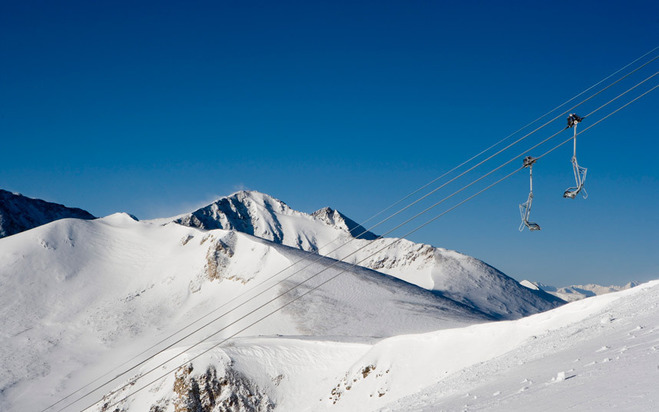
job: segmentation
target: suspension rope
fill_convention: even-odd
[[[369,221],[407,199],[490,150],[524,129],[533,124],[627,68],[658,49],[658,46],[580,93],[504,138],[498,142],[462,163],[386,208],[372,216]],[[334,249],[328,253],[334,252],[370,230],[389,220],[398,214],[431,195],[455,180],[526,138],[569,111],[581,105],[652,62],[659,57],[659,55],[630,72],[613,83],[534,130],[471,168],[432,191],[421,198],[356,236],[350,239],[340,247]],[[159,354],[184,340],[215,322],[227,314],[259,296],[303,270],[323,259],[320,255],[316,260],[273,285],[227,312],[198,328],[132,367],[120,373],[110,380],[87,393],[64,407],[65,408],[84,398],[153,358]],[[217,308],[186,326],[180,329],[112,370],[115,370],[129,363],[181,332],[211,315],[222,308],[262,286],[288,269],[307,259],[302,258],[287,267]],[[512,159],[438,202],[381,236],[384,236],[399,228],[464,190],[508,164],[516,159]],[[88,387],[108,375],[110,371],[60,400],[44,409],[44,411],[57,405]],[[557,133],[526,151],[529,151],[557,135]],[[337,261],[339,262],[364,248],[368,244]],[[588,117],[620,96],[619,96],[587,115]],[[321,247],[319,251],[339,239],[339,237]],[[634,100],[632,102],[648,93],[648,91]],[[579,133],[580,134],[592,127],[592,126]]]
[[[165,361],[141,375],[144,376],[149,374],[158,369],[209,339],[237,323],[295,289],[313,279],[334,266],[343,260],[371,244],[369,243],[346,256],[340,260],[335,260],[332,264],[272,299],[259,306],[248,313],[192,346]],[[442,216],[506,179],[523,169],[523,167],[521,167],[459,203],[443,212],[399,238],[387,245],[357,262],[352,264],[353,267],[397,243],[408,236]],[[406,224],[457,194],[496,171],[522,156],[535,148],[548,141],[560,133],[560,131],[547,138],[479,178],[445,198],[396,227],[392,231]],[[330,281],[348,270],[344,269],[334,276],[289,302],[233,335],[227,338],[217,345],[205,351],[197,357],[207,352],[220,344],[233,337],[298,299]],[[659,84],[614,111],[579,133],[583,133],[599,123],[647,94],[659,86]],[[571,140],[571,137],[536,159],[539,159],[545,156]],[[626,94],[629,90],[627,90],[605,104],[607,105]],[[119,389],[112,392],[105,396],[111,396],[127,386],[127,384]],[[635,89],[640,84],[648,80],[649,78],[630,88]],[[188,363],[196,358],[185,362]]]
[[[659,45],[651,50],[627,64],[591,86],[537,118],[475,155],[456,166],[405,196],[389,206],[370,217],[362,223],[362,227],[368,222],[380,215],[396,206],[426,188],[445,177],[454,171],[460,168],[466,164],[479,157],[523,130],[547,116],[551,113],[564,106],[575,99],[601,84],[625,69],[657,50]]]
[[[147,375],[182,355],[245,318],[255,311],[264,307],[325,272],[340,263],[346,263],[345,259],[357,253],[373,243],[371,241],[347,255],[339,259],[334,260],[334,262],[323,269],[276,296],[242,317],[233,322],[226,325],[214,333],[201,340],[146,372],[142,375]],[[559,134],[566,129],[562,129],[547,138],[484,175],[461,188],[391,229],[382,235],[383,237],[398,229],[443,203],[458,194],[505,166],[537,147],[545,143]],[[168,348],[190,336],[200,330],[213,323],[242,306],[246,302],[224,313],[206,324],[168,347]],[[325,258],[320,256],[317,260],[289,275],[279,281],[276,285],[280,284],[314,263]],[[107,382],[91,391],[83,396],[84,397],[99,389],[107,384]],[[254,296],[250,300],[254,299],[270,290],[271,287]],[[122,387],[106,395],[110,396],[124,388]],[[140,365],[145,363],[154,357],[152,357],[140,363]]]
[[[611,116],[621,110],[643,97],[659,87],[659,83],[653,87],[622,106],[607,115],[591,125],[578,133],[576,135],[580,135]],[[536,158],[539,159],[549,154],[555,150],[571,141],[575,137],[571,136],[570,138],[564,141]]]
[[[127,395],[123,398],[108,405],[107,408],[113,407],[142,391],[159,380],[164,378],[174,371],[179,369],[221,345],[241,333],[310,293],[314,291],[348,271],[348,269],[344,269],[339,272],[279,307],[275,309],[228,337],[201,352],[178,366],[154,379]],[[377,250],[371,254],[357,262],[349,265],[356,268],[360,263],[393,246],[401,241],[406,237],[421,229],[446,214],[470,200],[519,172],[524,168],[519,168],[493,183],[431,219],[407,233],[400,238],[395,239],[389,244]],[[157,367],[142,375],[143,376],[163,366],[162,364]],[[106,395],[106,397],[116,393],[120,390],[128,386],[129,384],[110,394]],[[99,402],[96,402],[83,409],[83,411],[92,407]],[[248,314],[249,315],[255,311]]]
[[[658,71],[643,80],[612,99],[600,106],[583,117],[583,119],[584,119],[591,115],[595,113],[615,100],[616,100],[629,92],[633,90],[642,84],[656,76],[659,72],[659,71]]]
[[[411,203],[377,223],[368,230],[370,230],[382,224],[406,210],[423,200],[454,181],[505,151],[528,137],[564,115],[574,109],[580,106],[631,75],[659,58],[659,54],[654,58],[628,73],[624,76],[587,98],[558,115],[505,147],[453,178],[429,192],[425,195]],[[367,232],[365,231],[360,234],[357,237]],[[567,129],[569,127],[565,127],[563,130]],[[332,252],[336,250],[335,248]]]

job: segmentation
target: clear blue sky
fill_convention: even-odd
[[[3,1],[0,16],[0,129],[2,144],[1,188],[81,208],[100,216],[123,210],[144,219],[184,213],[242,188],[266,192],[307,213],[331,205],[359,222],[659,45],[659,4],[655,1],[504,2],[484,1],[281,1],[148,1]],[[579,163],[589,168],[588,199],[562,200],[562,191],[573,182],[568,145],[536,164],[534,219],[544,228],[540,233],[518,232],[518,205],[528,195],[528,175],[521,173],[413,235],[411,239],[475,255],[519,280],[526,278],[556,285],[593,282],[605,284],[659,278],[659,166],[657,162],[659,90],[654,92],[584,134],[579,141]],[[657,62],[620,87],[579,109],[582,114],[657,70]],[[564,125],[563,118],[533,138],[543,139]],[[520,152],[520,148],[501,158],[501,162]]]

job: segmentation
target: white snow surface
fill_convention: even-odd
[[[368,342],[354,343],[314,339],[294,339],[267,337],[238,339],[190,362],[199,380],[206,371],[220,371],[232,377],[232,391],[239,394],[245,389],[235,375],[255,385],[250,399],[260,401],[258,410],[295,411],[377,411],[532,410],[536,411],[573,410],[585,411],[656,410],[659,406],[659,315],[659,281],[653,281],[633,289],[577,301],[556,309],[517,320],[486,323],[422,334],[401,335],[372,343]],[[155,403],[165,411],[173,411],[177,401],[170,391],[175,379],[170,374],[118,405],[126,410],[146,410]],[[137,384],[110,398],[111,402],[138,388]]]

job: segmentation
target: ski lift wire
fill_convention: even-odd
[[[550,110],[539,117],[523,126],[497,142],[461,163],[434,179],[422,186],[385,208],[370,217],[362,222],[362,226],[373,219],[391,209],[421,191],[435,183],[448,175],[458,169],[504,142],[513,136],[547,116],[575,99],[591,90],[632,65],[641,60],[658,49],[658,45],[651,50],[622,67],[596,83],[587,88],[571,98]]]
[[[524,140],[536,132],[588,101],[592,99],[613,86],[659,58],[659,54],[654,58],[628,73],[619,79],[605,87],[596,93],[578,103],[535,129],[496,152],[480,162],[429,192],[423,196],[385,218],[356,236],[356,238],[388,221],[392,218],[403,212],[446,186],[461,177],[515,145]],[[331,253],[339,249],[337,248],[327,253]]]
[[[189,359],[184,363],[152,380],[119,400],[104,406],[107,408],[111,408],[123,402],[179,369],[209,352],[215,349],[224,343],[234,338],[241,333],[310,293],[316,290],[346,272],[349,269],[344,269],[303,293],[268,313],[232,335],[215,344]],[[402,237],[395,239],[389,244],[384,246],[356,263],[348,264],[353,267],[400,242],[407,236],[412,234],[447,213],[458,207],[499,183],[519,172],[523,168],[519,168],[464,200],[423,224],[417,227]],[[99,400],[83,409],[84,411],[99,403]],[[124,385],[122,389],[128,386]]]
[[[580,135],[584,133],[601,122],[633,103],[656,89],[659,88],[659,84],[657,84],[632,100],[600,119],[577,134]],[[540,159],[544,157],[557,149],[571,141],[575,137],[571,136],[570,138],[557,145],[541,155],[536,158]]]
[[[212,334],[181,352],[142,374],[143,377],[162,367],[168,363],[216,335],[239,322],[240,321],[295,289],[313,279],[339,263],[347,263],[342,260],[353,255],[372,243],[369,243],[354,251],[340,260],[336,260],[330,265],[282,293],[261,305]],[[498,170],[516,160],[530,151],[545,143],[559,134],[565,129],[563,129],[552,135],[484,175],[465,186],[411,218],[396,227],[392,231],[397,229],[403,226],[447,200]],[[418,227],[402,236],[389,245],[382,248],[363,259],[350,265],[355,266],[360,263],[412,234],[447,213],[453,210],[467,201],[478,195],[523,169],[522,167],[473,195],[462,201]],[[599,123],[647,94],[658,87],[658,85],[632,100],[579,133],[580,134],[588,130]],[[605,104],[608,105],[639,85],[649,79],[646,79],[628,90],[622,93]],[[571,140],[571,137],[537,158],[538,159],[545,156]],[[111,396],[129,385],[127,384],[105,396]],[[347,271],[347,268],[330,279],[324,282],[319,286]],[[309,292],[306,293],[294,299],[295,301]],[[278,310],[276,310],[265,316],[267,317]],[[185,362],[189,364],[194,358]],[[87,409],[96,404],[97,402],[85,409]],[[292,301],[281,307],[287,306]],[[222,342],[232,338],[229,337]],[[311,290],[318,289],[316,287]],[[258,321],[253,324],[260,322]],[[208,352],[206,351],[201,354]]]
[[[571,110],[581,105],[655,60],[659,57],[657,56],[630,72],[613,83],[534,130],[471,168],[402,209],[356,236],[352,238],[342,245],[326,253],[331,253],[350,243],[355,239],[383,223],[444,187],[455,180],[526,138]],[[658,49],[659,45],[640,57],[553,109],[486,149],[425,185],[368,219],[370,220],[388,210],[461,167],[495,147],[527,127],[545,117],[551,113],[627,68]],[[270,286],[260,293],[188,334],[128,369],[121,372],[112,379],[90,391],[73,402],[75,403],[148,361],[164,351],[170,348],[210,325],[229,313],[257,297],[315,263],[323,259],[320,255],[319,258],[285,278]],[[262,286],[288,269],[307,259],[302,258],[267,279],[191,323],[163,339],[134,357],[114,368],[115,370],[133,361],[172,337],[204,319],[226,306]],[[57,405],[111,373],[111,371],[97,378],[81,388],[43,409],[45,411]],[[495,171],[492,171],[451,195],[451,197],[484,178]],[[443,200],[414,216],[417,217],[447,200]],[[337,240],[335,239],[322,246],[319,251]],[[385,234],[383,236],[401,227],[402,223]],[[593,113],[605,106],[606,104],[588,114]],[[404,224],[408,223],[413,219],[408,219]],[[69,407],[72,403],[63,407]],[[502,166],[494,170],[499,170]]]
[[[111,404],[107,405],[108,408],[115,406],[167,376],[174,371],[195,360],[226,342],[234,338],[241,333],[310,293],[318,289],[347,271],[347,268],[336,274],[272,311],[237,332],[205,350],[174,369],[161,375],[123,398]],[[514,175],[524,169],[524,167],[520,167],[510,173],[439,214],[408,232],[400,238],[395,239],[389,244],[379,249],[375,252],[359,261],[350,265],[355,267],[359,264],[394,245],[458,207]],[[579,135],[585,132],[659,87],[659,85],[657,85],[610,113],[579,133]],[[537,159],[544,157],[570,141],[572,137],[555,146],[551,149],[536,158]],[[98,403],[97,402],[82,410],[88,409]]]

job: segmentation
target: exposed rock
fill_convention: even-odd
[[[352,236],[359,239],[372,240],[377,239],[378,236],[368,231],[363,227],[357,223],[341,213],[328,207],[325,207],[313,213],[312,216],[317,219],[327,224],[327,225],[335,227],[347,232]]]
[[[173,391],[174,395],[173,402],[175,412],[268,412],[273,410],[275,405],[264,392],[240,373],[227,367],[223,374],[218,375],[217,369],[211,365],[202,373],[195,375],[193,365],[188,365],[179,369],[176,373]]]
[[[221,280],[224,270],[228,267],[231,258],[234,254],[235,232],[229,232],[229,234],[222,239],[218,239],[211,243],[207,253],[206,260],[205,270],[207,277],[211,280]]]

